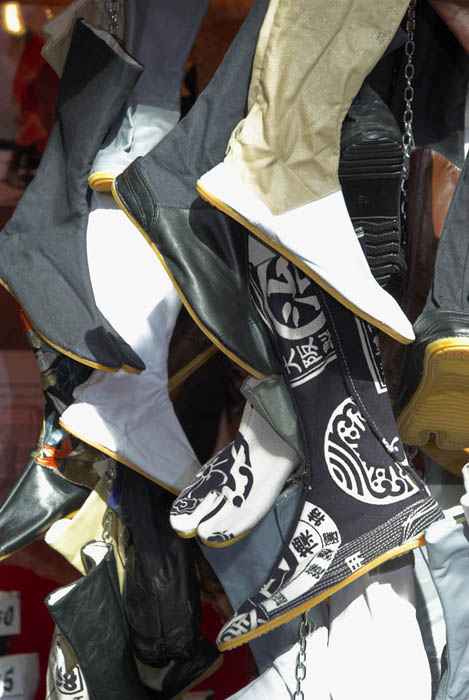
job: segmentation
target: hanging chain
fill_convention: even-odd
[[[111,536],[113,524],[114,514],[112,508],[108,507],[106,510],[103,520],[103,527],[102,538],[105,543],[109,545]],[[105,473],[106,479],[106,487],[110,495],[114,485],[116,474],[116,469],[113,464]]]
[[[304,695],[301,688],[302,682],[305,679],[307,670],[306,667],[306,656],[307,638],[312,630],[306,613],[304,613],[301,620],[299,632],[300,640],[300,648],[297,656],[295,672],[296,684],[296,690],[293,696],[293,700],[304,700]]]
[[[416,0],[411,0],[407,12],[407,21],[406,25],[407,37],[405,45],[405,54],[407,57],[407,61],[404,72],[404,76],[406,80],[406,85],[404,91],[405,108],[403,117],[404,131],[402,138],[403,149],[404,153],[404,160],[401,187],[401,213],[405,224],[407,218],[408,182],[410,170],[410,159],[412,150],[415,144],[413,134],[413,112],[412,105],[414,97],[414,89],[412,83],[415,71],[413,60],[415,49],[414,33],[415,29],[415,10]]]
[[[119,16],[121,5],[121,0],[106,0],[105,4],[105,8],[107,12],[110,19],[110,24],[109,31],[113,36],[118,37],[120,27],[119,26]]]

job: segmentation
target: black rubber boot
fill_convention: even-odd
[[[120,206],[136,224],[165,266],[191,315],[212,341],[230,357],[258,378],[281,372],[281,368],[249,296],[247,249],[248,232],[244,227],[202,201],[195,192],[195,183],[201,172],[205,172],[222,159],[231,131],[245,114],[252,64],[260,30],[268,5],[267,0],[255,0],[252,9],[211,82],[198,99],[186,117],[147,155],[134,161],[114,182],[113,193]]]

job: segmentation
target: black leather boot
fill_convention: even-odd
[[[247,247],[248,233],[245,228],[203,202],[196,194],[195,185],[198,176],[223,157],[231,131],[245,114],[252,64],[259,33],[268,5],[267,0],[255,0],[253,7],[210,84],[202,93],[186,117],[146,156],[137,159],[114,181],[113,192],[117,202],[137,226],[165,266],[191,315],[212,341],[229,356],[257,377],[280,373],[281,367],[271,347],[269,338],[250,302],[247,268]]]

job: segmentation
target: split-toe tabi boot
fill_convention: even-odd
[[[272,329],[301,426],[307,456],[303,492],[285,545],[261,588],[247,599],[221,630],[218,639],[220,649],[230,649],[257,637],[298,615],[381,563],[422,544],[424,528],[444,516],[438,505],[429,495],[423,483],[409,465],[393,417],[381,368],[376,330],[341,305],[283,257],[275,256],[253,238],[250,253],[253,287],[261,311]]]
[[[177,419],[168,392],[168,347],[181,305],[180,299],[169,277],[140,234],[108,194],[93,193],[87,233],[87,242],[92,284],[98,306],[144,361],[147,369],[138,376],[127,372],[107,373],[97,371],[74,393],[75,401],[61,416],[61,425],[73,435],[177,494],[194,475],[200,465]],[[126,277],[128,288],[120,283]]]
[[[296,453],[273,429],[267,421],[247,402],[236,438],[212,458],[199,470],[194,481],[181,492],[171,506],[170,523],[182,538],[198,535],[203,544],[215,547],[223,547],[234,543],[250,531],[267,513],[274,504],[286,481],[300,461]]]
[[[373,276],[350,219],[338,177],[341,128],[345,116],[364,79],[382,55],[393,37],[408,5],[407,0],[395,0],[377,6],[368,0],[350,0],[336,5],[323,0],[313,4],[307,0],[274,1],[270,3],[259,37],[249,90],[247,115],[233,130],[223,161],[206,171],[202,170],[196,187],[201,197],[239,222],[258,238],[287,258],[347,308],[404,344],[414,340],[412,326],[394,299],[382,289]]]
[[[0,280],[19,301],[35,329],[52,347],[89,366],[115,371],[121,368],[138,373],[144,369],[144,363],[112,326],[97,307],[90,281],[86,248],[86,234],[89,209],[87,177],[93,160],[113,120],[141,72],[142,67],[120,47],[119,43],[107,32],[93,29],[80,20],[76,24],[60,86],[57,107],[57,118],[35,177],[25,192],[13,215],[0,235]]]
[[[231,131],[244,115],[253,58],[260,28],[268,5],[267,0],[255,0],[248,16],[209,85],[202,93],[185,118],[147,155],[134,161],[114,182],[112,191],[119,205],[133,221],[164,265],[191,316],[215,345],[255,376],[260,378],[281,372],[281,367],[271,346],[271,342],[250,301],[247,261],[247,232],[245,228],[201,200],[195,190],[196,177],[222,159]]]

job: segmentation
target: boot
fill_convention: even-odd
[[[132,655],[121,607],[116,567],[112,547],[102,542],[93,541],[83,547],[82,554],[87,575],[76,582],[58,589],[47,596],[45,602],[52,617],[75,655],[87,686],[90,700],[111,700],[117,698],[132,698],[136,700],[148,700],[148,695],[139,678],[136,665]]]
[[[59,425],[59,417],[64,408],[73,401],[72,390],[89,376],[91,370],[48,347],[26,322],[23,314],[20,314],[27,331],[27,337],[39,367],[45,403],[42,431],[36,448],[0,508],[0,559],[4,559],[29,544],[43,533],[58,519],[69,516],[79,509],[90,493],[88,489],[63,477],[58,467],[61,459],[68,457],[76,443]]]
[[[199,463],[176,417],[168,392],[168,347],[181,305],[180,299],[163,267],[134,227],[109,195],[93,193],[87,235],[91,279],[98,306],[145,362],[146,370],[140,377],[121,371],[114,374],[96,371],[74,395],[76,400],[62,415],[61,424],[68,432],[175,493],[179,492],[194,475]],[[130,283],[131,293],[118,282],[125,276]],[[129,299],[133,313],[122,313],[129,307]]]
[[[379,13],[369,0],[332,5],[325,0],[314,7],[306,0],[299,2],[274,0],[270,5],[259,36],[248,99],[248,114],[234,129],[228,143],[225,159],[200,177],[196,189],[204,199],[242,224],[253,234],[286,257],[350,310],[401,342],[408,343],[414,339],[411,325],[394,299],[382,289],[373,277],[349,217],[338,178],[340,131],[345,116],[364,79],[382,55],[393,37],[408,5],[407,0],[400,0],[380,6]],[[322,17],[321,25],[317,25],[316,16]]]
[[[120,503],[122,518],[130,534],[123,592],[123,604],[132,646],[136,657],[145,664],[164,668],[170,661],[185,662],[191,659],[199,644],[201,612],[200,594],[192,552],[192,544],[179,539],[169,525],[168,512],[172,498],[160,488],[130,470],[123,470]]]
[[[307,449],[304,481],[306,485],[283,549],[261,588],[247,599],[219,633],[219,649],[233,648],[274,628],[311,607],[374,567],[423,543],[423,531],[432,522],[442,517],[441,509],[428,494],[422,482],[409,466],[393,420],[380,363],[375,331],[324,292],[285,259],[275,256],[252,239],[251,270],[257,303],[262,305],[275,335],[279,353],[285,364],[285,373],[296,409]]]
[[[268,0],[255,0],[252,9],[210,84],[200,96],[186,117],[148,154],[132,163],[114,182],[113,193],[118,203],[136,225],[163,263],[191,316],[214,344],[256,377],[263,377],[280,373],[281,368],[271,346],[270,339],[251,304],[248,291],[247,260],[247,239],[245,229],[204,203],[197,196],[194,189],[198,174],[222,158],[231,131],[244,114],[253,57],[260,27],[268,5]]]
[[[144,363],[115,331],[96,306],[89,276],[85,239],[89,211],[87,180],[92,161],[115,115],[141,72],[141,66],[123,51],[115,40],[105,32],[93,29],[80,20],[76,25],[60,87],[57,106],[57,118],[36,175],[0,236],[0,276],[3,283],[20,302],[35,329],[52,347],[89,366],[115,371],[121,368],[138,373],[144,369]]]

